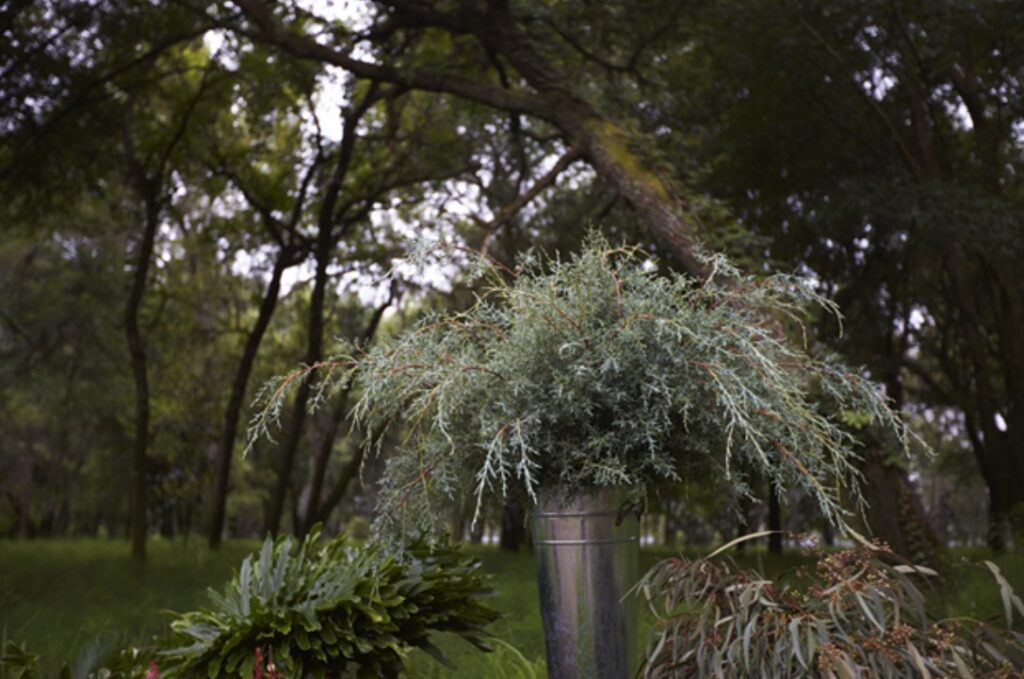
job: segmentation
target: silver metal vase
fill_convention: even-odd
[[[635,596],[624,596],[638,579],[638,519],[633,511],[624,511],[626,492],[614,489],[604,489],[575,497],[569,504],[557,493],[541,494],[531,520],[534,551],[538,570],[538,583],[549,679],[633,679],[637,669],[636,645],[637,605]]]

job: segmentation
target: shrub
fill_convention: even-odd
[[[839,420],[843,409],[854,410],[891,431],[906,445],[908,433],[878,387],[830,358],[814,357],[780,330],[786,318],[798,324],[814,305],[835,312],[835,307],[800,280],[788,276],[746,277],[718,257],[707,260],[713,274],[705,281],[654,272],[649,256],[635,247],[614,248],[592,235],[580,253],[568,259],[523,259],[515,272],[480,259],[482,274],[491,281],[475,306],[463,313],[428,317],[407,334],[363,352],[356,347],[321,365],[311,366],[269,384],[261,396],[262,412],[254,421],[249,435],[267,434],[295,386],[317,369],[326,375],[317,391],[319,399],[357,379],[362,393],[352,415],[372,439],[388,428],[403,427],[404,444],[389,461],[378,516],[381,536],[437,533],[448,514],[444,505],[474,492],[479,506],[487,498],[515,493],[532,505],[542,487],[567,495],[606,486],[644,487],[682,479],[724,479],[744,492],[746,471],[771,478],[780,488],[798,484],[816,497],[827,517],[841,524],[840,486],[847,485],[856,499],[856,443]]]
[[[780,586],[752,571],[739,571],[728,563],[706,559],[670,559],[657,564],[638,584],[657,620],[652,630],[643,676],[647,679],[726,676],[735,678],[816,677],[851,679],[858,677],[950,677],[1001,678],[1020,677],[1024,664],[1024,636],[1011,630],[1002,631],[979,621],[961,618],[938,620],[927,613],[924,598],[911,579],[936,575],[925,567],[888,563],[896,557],[879,545],[864,545],[859,548],[821,556],[815,574],[801,574],[801,587]],[[995,568],[1010,621],[1013,606],[1024,615],[1024,607]]]
[[[212,609],[183,614],[172,623],[175,647],[161,653],[158,663],[163,679],[175,677],[250,676],[254,668],[288,677],[397,676],[403,668],[403,654],[415,647],[428,651],[442,662],[447,662],[429,639],[434,632],[453,632],[482,650],[489,650],[483,641],[484,627],[498,617],[497,612],[481,603],[480,597],[492,590],[477,569],[479,565],[444,545],[429,551],[423,545],[413,545],[402,562],[386,556],[373,547],[350,547],[342,535],[319,546],[316,530],[298,545],[289,538],[265,542],[258,556],[247,558],[222,595],[211,589]]]

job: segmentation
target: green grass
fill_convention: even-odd
[[[0,636],[24,642],[44,659],[41,676],[49,676],[63,660],[83,669],[98,655],[127,644],[144,644],[167,629],[168,610],[182,611],[206,605],[206,587],[219,588],[256,542],[230,542],[220,552],[210,553],[197,539],[186,549],[179,543],[151,541],[149,562],[141,572],[131,564],[126,543],[115,541],[64,541],[0,542]],[[544,676],[544,654],[533,558],[529,553],[510,554],[480,547],[468,550],[482,560],[484,569],[494,574],[497,589],[490,604],[505,615],[492,629],[499,641],[495,654],[483,654],[457,638],[441,638],[437,642],[458,667],[452,672],[418,650],[409,655],[409,676],[426,679],[487,677],[517,679]],[[986,569],[972,564],[990,556],[983,552],[953,555],[944,570],[949,573],[948,584],[932,591],[935,607],[950,614],[1001,621],[1002,603],[995,582]],[[740,561],[742,566],[753,567],[774,578],[808,561],[798,553],[772,559],[759,550],[749,550]],[[1017,591],[1024,593],[1024,554],[1008,554],[995,559]],[[642,571],[675,552],[652,549],[641,554]],[[638,640],[644,642],[650,622],[649,615],[642,616]]]
[[[155,539],[149,543],[149,561],[141,571],[132,564],[127,543],[119,541],[63,540],[58,541],[0,542],[0,636],[26,643],[30,650],[42,656],[43,676],[50,676],[63,661],[84,667],[90,659],[127,644],[144,643],[166,630],[170,618],[165,611],[186,611],[205,604],[207,586],[220,586],[257,543],[235,542],[212,554],[196,539],[186,549],[180,544]]]
[[[545,677],[544,643],[539,611],[539,601],[535,578],[535,565],[532,555],[526,552],[510,554],[487,548],[476,548],[469,550],[482,560],[484,568],[494,574],[498,588],[492,604],[505,615],[493,627],[495,636],[514,648],[499,646],[491,656],[483,655],[466,643],[456,639],[441,640],[439,645],[456,666],[454,671],[444,668],[423,652],[414,650],[409,659],[409,676],[428,679],[475,679],[481,677],[500,679],[526,679]],[[808,561],[798,553],[788,553],[780,557],[767,558],[762,552],[754,550],[739,561],[745,567],[755,567],[774,577]],[[641,551],[640,572],[645,572],[661,559],[680,553],[662,548]],[[640,606],[640,630],[636,637],[640,652],[645,645],[653,618],[644,606]],[[688,549],[687,556],[697,557],[701,552]]]
[[[991,572],[981,562],[990,559],[997,565],[1018,596],[1024,599],[1024,552],[1007,553],[994,558],[988,550],[980,549],[959,550],[950,555],[942,568],[942,572],[948,582],[947,586],[939,586],[927,593],[936,604],[935,609],[945,606],[945,614],[951,617],[963,616],[986,621],[998,626],[1005,626],[1005,616],[999,588]],[[1024,631],[1024,621],[1014,612],[1015,628],[1019,631]]]

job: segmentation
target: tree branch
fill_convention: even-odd
[[[359,78],[395,84],[414,89],[451,94],[500,109],[545,117],[551,117],[545,101],[535,95],[519,90],[507,90],[447,72],[430,69],[412,69],[407,71],[386,65],[359,60],[342,51],[316,42],[308,37],[293,32],[282,26],[268,9],[255,0],[232,0],[259,30],[255,34],[240,28],[234,29],[250,37],[279,47],[295,57],[338,66]]]
[[[481,248],[482,254],[487,254],[499,226],[507,221],[528,204],[547,188],[554,184],[560,174],[574,162],[582,157],[581,147],[577,145],[572,147],[558,159],[554,166],[531,186],[510,203],[503,207],[484,227],[486,232]]]
[[[871,109],[879,118],[887,128],[913,173],[918,176],[921,174],[920,164],[907,146],[899,130],[890,118],[874,99],[870,96],[850,77],[849,79],[866,101]],[[838,51],[800,14],[796,11],[795,16],[800,24],[807,33],[824,48],[827,53],[841,66],[845,69],[846,63]]]

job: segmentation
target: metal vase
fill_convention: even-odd
[[[604,489],[579,496],[567,503],[556,493],[540,496],[531,521],[534,552],[537,564],[541,614],[545,638],[549,679],[632,679],[637,672],[636,650],[637,598],[625,595],[638,579],[638,519],[632,511],[622,511],[627,493],[616,489]]]

